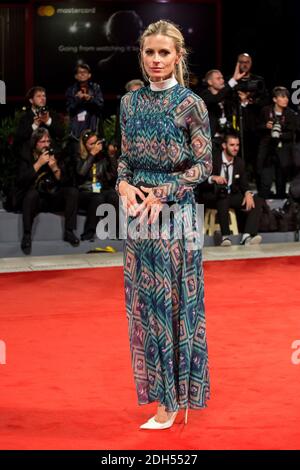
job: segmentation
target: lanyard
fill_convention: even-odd
[[[97,167],[95,163],[92,166],[92,182],[94,185],[97,181]]]

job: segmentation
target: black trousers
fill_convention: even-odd
[[[96,215],[96,213],[98,206],[104,203],[114,205],[116,212],[116,230],[118,235],[119,227],[119,198],[117,192],[112,188],[110,189],[104,189],[99,193],[95,193],[88,191],[79,191],[79,209],[86,211],[87,215],[84,228],[84,233],[95,233],[97,224],[100,217]]]
[[[202,201],[207,208],[213,208],[217,209],[219,222],[221,229],[222,236],[230,235],[229,220],[229,209],[235,209],[240,232],[243,225],[242,231],[251,235],[255,235],[258,233],[259,219],[260,218],[263,200],[254,194],[254,198],[255,208],[248,211],[244,210],[245,206],[242,206],[242,204],[244,197],[241,193],[230,194],[223,198],[217,198],[216,194],[207,192],[201,195]]]
[[[30,233],[35,216],[40,212],[64,212],[65,222],[65,231],[76,229],[77,212],[78,208],[78,189],[71,187],[65,187],[52,194],[41,193],[34,189],[30,189],[25,195],[22,203],[23,219],[23,228],[25,233]]]
[[[290,176],[293,161],[292,148],[292,144],[288,143],[283,145],[281,148],[266,142],[261,142],[259,149],[257,161],[258,187],[258,192],[260,196],[266,199],[271,196],[271,188],[273,180],[275,179],[276,196],[282,199],[286,197],[286,184]]]

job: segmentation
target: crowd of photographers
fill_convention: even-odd
[[[15,185],[10,192],[8,206],[23,213],[23,233],[21,248],[25,254],[30,254],[32,242],[32,227],[35,216],[42,211],[63,212],[65,217],[64,240],[77,247],[80,241],[75,233],[78,209],[86,214],[86,220],[81,240],[94,240],[98,219],[96,213],[97,207],[104,202],[114,205],[118,216],[118,196],[114,188],[117,175],[117,165],[120,148],[120,131],[117,124],[114,139],[110,142],[105,142],[103,136],[103,98],[100,86],[92,80],[90,67],[86,64],[78,64],[75,71],[75,83],[66,91],[66,107],[68,118],[68,136],[66,141],[60,117],[47,106],[46,90],[38,86],[31,88],[27,95],[29,106],[20,119],[15,137],[14,146],[18,159],[18,172]],[[299,115],[289,107],[290,94],[286,88],[277,85],[270,94],[266,88],[263,78],[252,73],[252,58],[247,54],[240,54],[232,78],[226,83],[220,70],[209,70],[205,77],[203,90],[197,90],[208,108],[213,146],[213,173],[207,182],[197,187],[195,192],[197,201],[217,210],[222,235],[221,246],[228,246],[232,244],[229,222],[229,208],[235,208],[239,220],[243,218],[240,243],[245,245],[260,243],[262,238],[258,233],[260,212],[265,198],[286,198],[287,185],[297,170],[297,163],[294,157],[300,129]],[[126,85],[126,90],[136,90],[144,85],[140,80],[133,80]],[[275,181],[275,195],[271,190]],[[115,231],[118,237],[118,223]]]

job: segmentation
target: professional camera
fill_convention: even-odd
[[[226,198],[228,195],[228,188],[226,184],[219,184],[215,183],[214,187],[215,193],[218,199],[219,198]]]
[[[260,79],[241,79],[235,89],[238,91],[245,92],[260,92],[264,91],[264,81]]]
[[[39,192],[48,194],[52,194],[56,192],[58,188],[53,176],[48,174],[44,174],[37,182],[36,184],[36,188]]]
[[[38,115],[43,115],[47,114],[49,110],[48,107],[49,106],[40,106],[38,107],[37,107],[36,111]]]
[[[275,121],[273,124],[271,131],[271,137],[277,139],[279,139],[281,137],[282,129],[281,125],[279,121]]]

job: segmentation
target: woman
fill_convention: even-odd
[[[209,381],[203,298],[203,279],[201,249],[192,247],[186,243],[185,235],[177,240],[172,223],[169,239],[137,239],[128,233],[124,253],[126,302],[132,359],[139,404],[158,402],[157,414],[143,425],[141,429],[163,429],[171,427],[180,408],[184,408],[186,421],[188,408],[199,409],[205,407],[209,394]],[[141,66],[145,76],[150,82],[150,86],[124,95],[121,106],[122,154],[119,159],[117,189],[131,216],[143,218],[149,212],[148,227],[156,222],[164,203],[177,203],[181,211],[185,207],[192,207],[192,226],[196,231],[196,207],[193,189],[199,183],[207,179],[211,172],[211,144],[207,111],[202,100],[184,85],[185,57],[184,39],[176,26],[166,21],[159,21],[150,25],[142,35],[140,42]],[[142,203],[138,204],[137,197]]]
[[[96,214],[98,206],[103,203],[112,204],[115,208],[118,215],[118,195],[112,186],[115,184],[117,173],[117,161],[115,155],[106,156],[102,153],[103,145],[103,139],[100,139],[96,133],[90,130],[86,130],[82,132],[80,139],[80,153],[77,157],[76,167],[78,180],[79,194],[79,209],[83,209],[87,212],[87,216],[83,233],[80,240],[93,240],[96,230],[97,223],[99,218]],[[118,223],[116,228],[118,233]]]

